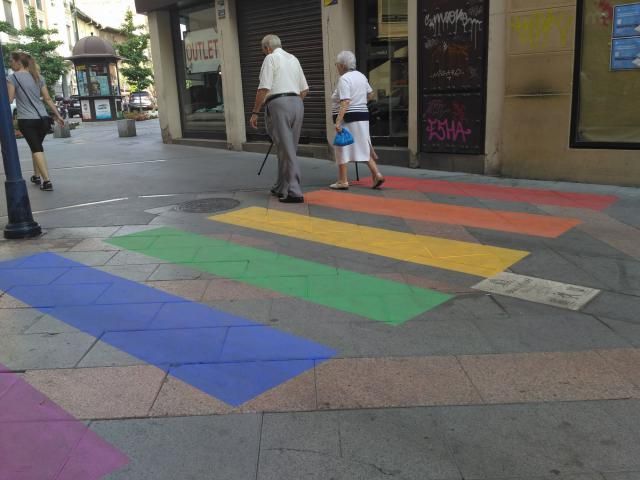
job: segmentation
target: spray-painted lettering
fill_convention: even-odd
[[[557,32],[560,38],[560,44],[564,47],[568,46],[570,39],[570,34],[575,18],[573,14],[566,12],[541,11],[529,15],[512,17],[511,24],[512,30],[517,33],[520,43],[527,44],[532,49],[545,47],[549,45],[554,33]]]
[[[427,127],[428,141],[434,141],[445,142],[443,141],[455,142],[462,141],[462,143],[467,143],[467,138],[472,133],[471,129],[465,128],[462,122],[454,119],[447,119],[427,118]]]
[[[447,34],[452,34],[457,35],[462,27],[462,33],[469,33],[476,43],[478,35],[482,28],[483,22],[481,19],[475,18],[462,9],[456,9],[434,14],[427,14],[424,19],[424,23],[427,28],[427,32],[436,37],[440,37]]]

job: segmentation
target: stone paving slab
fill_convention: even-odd
[[[126,279],[138,282],[144,282],[160,267],[156,264],[149,264],[147,265],[137,265],[131,266],[127,265],[117,266],[99,266],[100,270]]]
[[[640,312],[640,296],[634,296],[621,294],[613,292],[603,292],[583,310],[584,312],[592,314],[598,317],[602,317],[634,323],[640,323],[640,315],[637,313]]]
[[[562,254],[565,258],[594,277],[601,285],[605,285],[608,290],[631,295],[640,296],[640,261],[636,261],[631,259],[619,259],[621,258],[610,259],[602,257],[594,257],[586,258],[582,255]]]
[[[318,403],[320,409],[364,408],[429,405],[473,404],[482,402],[480,396],[455,357],[435,357],[406,358],[336,359],[316,368],[316,376]]]
[[[12,369],[17,371],[31,369],[66,368],[74,368],[94,344],[95,340],[92,336],[82,333],[56,333],[54,334],[10,335],[0,336],[0,362]]]
[[[107,238],[113,235],[120,227],[115,226],[113,227],[81,227],[59,228],[52,229],[46,232],[46,238],[49,239],[72,238],[80,239],[93,238]]]
[[[600,212],[596,212],[572,209],[571,214],[584,221],[578,228],[578,229],[620,251],[636,259],[640,259],[640,246],[636,240],[640,234],[640,229],[628,225]],[[554,215],[564,215],[568,213],[567,209],[547,207],[544,210]]]
[[[493,349],[488,341],[472,322],[462,317],[454,316],[459,310],[456,302],[448,304],[429,314],[428,320],[415,319],[403,325],[401,329],[393,328],[385,324],[360,320],[356,317],[336,316],[332,310],[304,302],[287,299],[274,299],[269,317],[278,328],[311,338],[321,343],[333,346],[345,356],[360,357],[430,355],[444,355],[454,353],[494,353]]]
[[[98,341],[91,348],[78,364],[78,368],[99,367],[119,367],[142,365],[146,365],[145,362],[114,347],[104,342]]]
[[[637,412],[640,407],[637,401],[614,401],[609,402],[561,403],[464,407],[450,407],[436,408],[438,423],[444,431],[445,441],[454,452],[454,459],[465,479],[492,479],[534,477],[544,474],[549,476],[591,474],[603,471],[637,471],[640,460],[640,445],[637,441],[637,429],[627,423],[621,407],[626,407],[626,413]]]
[[[302,413],[289,415],[269,414],[264,416],[258,475],[258,480],[290,478],[378,480],[384,478],[458,480],[462,478],[441,436],[434,432],[435,421],[430,414],[419,415],[410,410],[387,410],[389,411]]]
[[[636,347],[640,347],[640,323],[635,323],[631,321],[616,320],[603,317],[597,317],[600,321],[618,335],[626,340],[630,346]]]
[[[577,351],[595,349],[621,348],[632,346],[629,335],[623,331],[618,331],[610,325],[599,320],[590,315],[582,313],[556,309],[556,311],[543,313],[505,313],[489,315],[484,314],[474,315],[470,322],[482,333],[495,352],[514,352]]]
[[[195,302],[201,301],[209,285],[210,280],[201,280],[196,280],[159,281],[148,281],[143,284],[148,286]]]
[[[25,373],[24,378],[31,385],[78,419],[104,419],[144,417],[149,413],[166,375],[164,371],[152,366],[134,366],[118,368],[91,368],[47,370],[32,370]]]
[[[308,371],[273,389],[268,391],[236,408],[214,398],[174,377],[168,377],[161,389],[150,413],[151,416],[181,416],[263,412],[280,412],[311,411],[317,409],[315,378],[315,371]]]
[[[86,238],[75,244],[73,247],[69,249],[69,252],[84,252],[107,251],[118,251],[118,248],[105,242],[103,238]]]
[[[105,480],[151,480],[204,479],[228,480],[251,479],[256,477],[257,460],[260,436],[260,416],[246,414],[208,417],[188,417],[160,419],[146,419],[92,422],[91,430],[126,453],[131,461],[127,467],[106,477]]]
[[[41,317],[43,317],[43,313],[35,309],[25,308],[19,308],[17,309],[0,309],[0,336],[9,335],[17,335],[25,332],[32,326],[38,322]]]
[[[584,352],[564,353],[540,353],[509,355],[461,356],[459,360],[484,401],[490,403],[505,403],[632,398],[640,393],[636,387],[626,380],[604,359],[595,352]]]

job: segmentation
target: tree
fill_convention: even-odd
[[[5,64],[8,65],[10,53],[17,50],[29,53],[36,61],[40,68],[40,72],[46,83],[51,93],[53,93],[53,87],[68,70],[68,65],[62,56],[57,53],[57,49],[63,42],[51,39],[51,35],[54,35],[58,33],[56,29],[44,29],[39,26],[35,10],[32,6],[29,10],[29,15],[30,23],[23,30],[18,30],[6,22],[0,22],[0,32],[4,32],[18,38],[18,42],[6,44],[3,49]]]
[[[153,73],[149,65],[150,61],[147,55],[147,51],[149,46],[150,35],[141,31],[145,27],[134,25],[133,18],[133,12],[129,8],[125,15],[124,23],[122,25],[120,31],[125,36],[125,40],[115,46],[118,54],[124,58],[123,62],[125,66],[119,70],[127,80],[134,92],[146,90],[153,82]]]

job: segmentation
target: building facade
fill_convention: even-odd
[[[528,178],[640,185],[640,9],[637,1],[624,0],[392,0],[222,0],[208,1],[136,0],[137,11],[148,14],[163,138],[165,142],[209,144],[239,150],[260,150],[267,140],[264,130],[252,131],[246,125],[254,100],[262,58],[260,39],[269,32],[281,36],[284,48],[299,57],[310,86],[301,141],[302,153],[330,159],[333,127],[328,103],[338,76],[334,65],[336,53],[347,48],[356,52],[359,69],[368,76],[377,100],[371,135],[382,163]]]
[[[39,25],[44,28],[57,30],[57,34],[51,36],[55,40],[60,41],[61,45],[57,49],[57,53],[65,58],[70,56],[75,45],[82,38],[94,35],[115,44],[123,41],[124,37],[118,28],[106,24],[96,19],[78,7],[75,1],[67,0],[2,0],[4,8],[0,13],[0,21],[5,21],[19,30],[24,28],[30,23],[29,13],[32,6],[35,10]],[[56,95],[68,96],[78,94],[77,83],[73,70],[71,68],[54,88]],[[15,40],[2,32],[0,39],[3,44]],[[122,12],[120,22],[124,21],[124,12]]]

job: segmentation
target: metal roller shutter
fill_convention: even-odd
[[[276,34],[281,38],[284,49],[299,58],[310,88],[309,94],[305,100],[305,116],[300,143],[326,142],[323,48],[321,13],[321,0],[239,0],[237,8],[244,102],[247,119],[252,110],[259,81],[260,68],[264,59],[261,49],[261,39],[268,34]],[[263,128],[256,133],[249,128],[247,135],[249,140],[263,140],[267,138]]]

